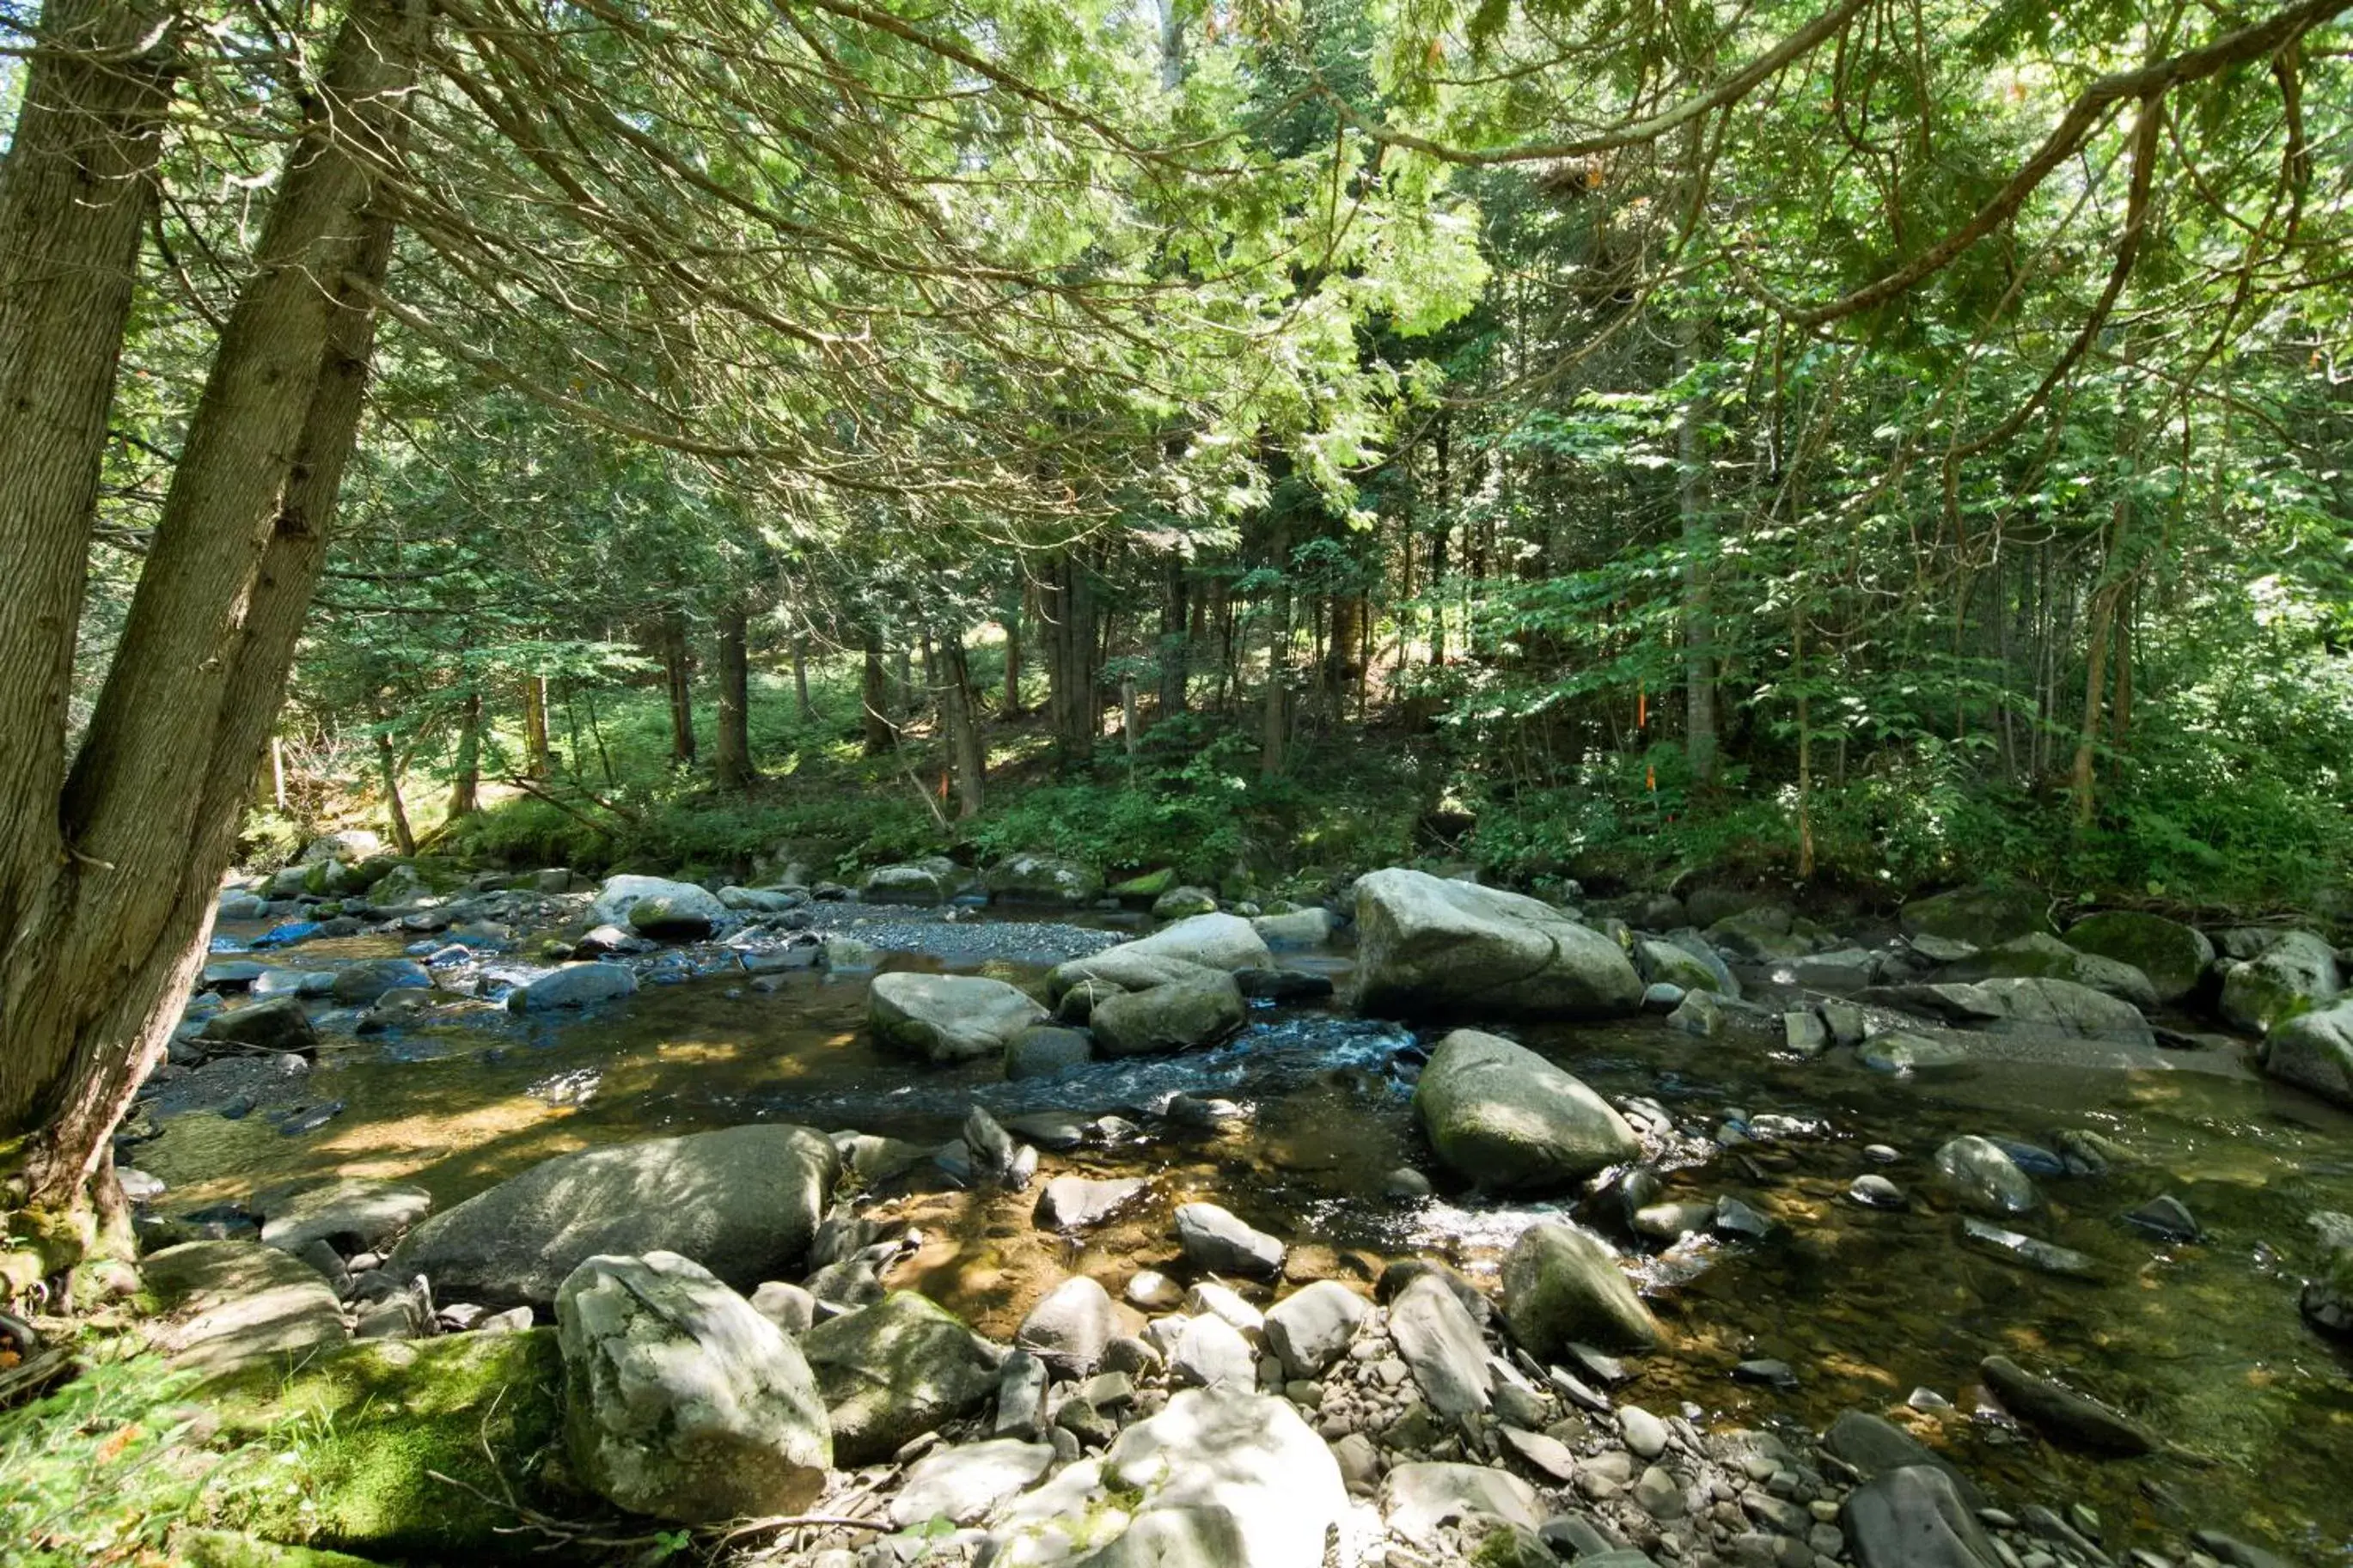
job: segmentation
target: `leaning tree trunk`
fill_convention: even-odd
[[[156,30],[175,10],[166,4],[110,4],[103,0],[54,0],[43,9],[0,182],[0,578],[7,602],[0,619],[0,931],[13,935],[37,919],[65,858],[56,819],[66,769],[67,705],[111,401],[132,301],[141,228],[153,200],[152,172],[173,83],[173,38]],[[31,1088],[0,1059],[0,1108],[13,1121]],[[0,1034],[14,1033],[11,1019],[0,1013]]]
[[[53,805],[60,860],[29,901],[11,889],[9,942],[0,961],[0,1005],[10,1048],[0,1056],[0,1139],[17,1134],[27,1205],[69,1215],[109,1206],[117,1191],[106,1157],[110,1133],[164,1047],[202,962],[218,885],[232,855],[241,811],[279,707],[301,622],[323,560],[337,493],[355,435],[374,335],[374,300],[390,257],[393,226],[375,203],[383,171],[398,156],[400,116],[424,37],[424,0],[353,0],[271,207],[250,274],[219,338],[125,626],[78,758]]]
[[[741,605],[731,605],[721,615],[718,629],[718,712],[713,754],[714,781],[722,790],[744,791],[754,784],[748,728],[748,616]]]
[[[470,692],[461,711],[451,791],[445,816],[451,823],[473,815],[480,809],[480,748],[483,705],[479,688]]]

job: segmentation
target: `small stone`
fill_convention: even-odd
[[[1787,1362],[1777,1359],[1753,1359],[1741,1362],[1735,1366],[1733,1373],[1736,1381],[1762,1384],[1783,1389],[1796,1388],[1799,1384],[1799,1379],[1794,1370]]]
[[[1551,1436],[1506,1425],[1502,1430],[1502,1438],[1505,1447],[1533,1468],[1564,1485],[1575,1479],[1577,1469],[1577,1459],[1565,1444]]]
[[[1149,1268],[1140,1270],[1130,1279],[1124,1294],[1129,1303],[1147,1312],[1160,1312],[1173,1310],[1182,1302],[1184,1296],[1183,1289],[1163,1273]]]
[[[1901,1188],[1886,1177],[1874,1173],[1866,1173],[1856,1178],[1849,1188],[1849,1195],[1854,1202],[1870,1208],[1889,1211],[1902,1210],[1908,1206],[1908,1200]]]
[[[1196,1202],[1179,1205],[1176,1215],[1177,1237],[1187,1255],[1198,1267],[1213,1271],[1270,1277],[1280,1272],[1286,1248],[1280,1240],[1250,1227],[1229,1211],[1213,1204]]]
[[[1716,1201],[1713,1223],[1717,1233],[1761,1240],[1769,1235],[1773,1227],[1772,1222],[1748,1204],[1736,1197],[1725,1195]]]
[[[1666,1521],[1682,1518],[1686,1510],[1683,1489],[1672,1475],[1661,1467],[1653,1465],[1646,1468],[1634,1484],[1633,1492],[1636,1504],[1655,1520]]]

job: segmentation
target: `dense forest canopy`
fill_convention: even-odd
[[[2073,892],[2186,904],[2309,900],[2341,889],[2351,831],[2346,232],[2353,201],[2345,5],[1498,3],[892,5],[352,0],[350,5],[53,2],[0,9],[11,117],[0,256],[0,570],[10,584],[0,922],[22,933],[0,994],[45,1046],[6,1077],[6,1117],[81,1120],[53,1182],[85,1169],[130,1080],[73,1100],[55,1064],[136,1064],[191,963],[223,867],[332,821],[374,822],[408,846],[593,865],[732,866],[794,845],[842,867],[947,846],[972,858],[1034,847],[1236,882],[1435,856],[1512,879],[1630,880],[1704,864],[1907,885],[2001,870]],[[59,964],[105,977],[84,994],[40,989]]]

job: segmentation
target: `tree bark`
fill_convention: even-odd
[[[470,693],[461,710],[452,788],[446,816],[452,822],[475,814],[480,808],[479,790],[482,708],[482,700],[479,689]]]
[[[864,753],[870,756],[881,755],[894,748],[898,737],[891,716],[883,647],[880,631],[870,626],[863,629],[861,695],[861,711]]]
[[[23,98],[0,176],[0,577],[7,601],[0,620],[0,932],[14,933],[37,920],[64,857],[57,814],[66,767],[67,709],[111,400],[132,304],[140,235],[154,199],[152,174],[175,69],[170,5],[50,0],[37,26],[37,47],[24,68]],[[0,1088],[0,1110],[14,1114],[18,1096]]]
[[[1261,778],[1271,781],[1279,776],[1287,760],[1291,700],[1288,686],[1288,653],[1291,637],[1290,538],[1287,524],[1279,521],[1269,551],[1278,574],[1269,610],[1268,662],[1261,725]]]
[[[414,856],[417,851],[417,841],[407,816],[400,785],[401,768],[396,749],[386,730],[379,729],[375,736],[380,781],[385,795],[387,819],[396,850],[404,856]]]
[[[664,665],[666,691],[671,734],[671,759],[674,765],[691,766],[696,760],[698,748],[693,724],[691,658],[683,614],[673,610],[666,615],[659,627],[660,655]]]
[[[123,629],[81,749],[55,804],[64,856],[34,907],[8,899],[15,920],[0,966],[0,1005],[11,1048],[0,1057],[0,1139],[19,1131],[28,1203],[66,1213],[109,1202],[108,1137],[166,1042],[203,958],[218,883],[233,851],[239,816],[279,708],[304,612],[322,563],[336,497],[356,430],[374,336],[373,298],[391,255],[392,222],[373,205],[377,184],[401,144],[400,121],[427,15],[421,0],[353,0],[265,225],[252,270],[220,336]]]
[[[524,777],[543,781],[553,775],[553,767],[547,720],[545,677],[530,673],[523,681]]]
[[[973,689],[966,650],[960,632],[949,632],[938,650],[942,679],[940,703],[949,738],[959,817],[966,820],[977,816],[984,807],[986,755],[979,725],[977,698]]]
[[[795,638],[792,650],[793,672],[797,716],[804,721],[815,718],[815,710],[810,700],[808,682],[808,662],[809,638],[804,635]]]
[[[1158,658],[1157,713],[1162,718],[1183,713],[1187,710],[1188,659],[1187,613],[1188,588],[1183,558],[1172,552],[1165,563]]]
[[[1021,694],[1024,648],[1022,629],[1024,595],[1017,593],[1000,621],[1004,635],[1004,678],[1000,716],[1008,721],[1024,717],[1025,710]]]
[[[1695,392],[1687,396],[1677,428],[1678,500],[1683,555],[1683,626],[1687,760],[1694,782],[1704,787],[1715,780],[1718,745],[1712,571],[1715,545],[1709,507],[1704,428],[1709,411],[1708,399]],[[1695,318],[1686,318],[1677,328],[1675,372],[1678,381],[1693,374],[1698,358],[1699,325]]]
[[[713,758],[715,782],[722,790],[739,791],[749,789],[755,780],[751,762],[748,725],[748,616],[740,605],[732,605],[721,615],[718,630],[718,710]]]

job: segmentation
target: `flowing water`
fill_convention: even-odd
[[[1794,1421],[1818,1429],[1851,1405],[1897,1415],[2016,1503],[2084,1501],[2100,1511],[2111,1550],[2211,1526],[2272,1543],[2315,1568],[2353,1566],[2353,1358],[2307,1331],[2295,1308],[2316,1209],[2353,1210],[2353,1118],[2252,1075],[2238,1047],[2161,1052],[1968,1037],[1973,1062],[1957,1076],[1912,1081],[1868,1072],[1841,1051],[1812,1062],[1778,1056],[1759,1038],[1696,1041],[1643,1019],[1605,1026],[1507,1029],[1612,1097],[1647,1096],[1670,1112],[1680,1135],[1661,1152],[1672,1198],[1741,1197],[1776,1223],[1764,1241],[1695,1239],[1646,1251],[1639,1266],[1675,1348],[1639,1362],[1622,1397],[1722,1426]],[[885,1206],[925,1237],[890,1283],[923,1290],[999,1336],[1065,1270],[1096,1272],[1115,1289],[1134,1268],[1174,1263],[1169,1213],[1177,1203],[1208,1197],[1293,1244],[1317,1271],[1367,1276],[1396,1256],[1440,1256],[1479,1277],[1535,1217],[1563,1210],[1612,1231],[1615,1198],[1520,1205],[1458,1191],[1414,1201],[1383,1195],[1398,1165],[1436,1169],[1410,1118],[1411,1077],[1431,1036],[1334,1010],[1263,1008],[1232,1044],[1178,1057],[1102,1063],[1053,1080],[1001,1081],[994,1065],[929,1070],[875,1049],[864,1028],[865,977],[796,972],[766,993],[745,986],[712,948],[665,959],[664,983],[583,1017],[517,1016],[487,1005],[406,1034],[364,1038],[330,1032],[314,1071],[292,1080],[257,1067],[222,1089],[212,1068],[169,1085],[150,1103],[155,1134],[130,1157],[171,1184],[167,1212],[232,1202],[281,1179],[343,1173],[414,1181],[446,1206],[542,1159],[590,1144],[765,1120],[936,1142],[952,1138],[975,1100],[997,1112],[1116,1112],[1136,1124],[1108,1144],[1048,1156],[1047,1171],[1153,1175],[1152,1199],[1074,1243],[1029,1223],[1029,1196],[966,1193],[934,1179]],[[2069,1128],[2101,1131],[2134,1156],[2099,1178],[2040,1177],[2045,1208],[2010,1226],[2094,1259],[2094,1279],[2046,1276],[1964,1245],[1958,1216],[1936,1198],[1927,1157],[1948,1137],[1973,1132],[2044,1145]],[[2174,1448],[2136,1462],[2084,1458],[1973,1414],[1976,1363],[1996,1352],[2052,1371],[2147,1420]],[[2164,1243],[2122,1222],[2123,1214],[2161,1193],[2180,1198],[2206,1230],[2200,1244]],[[1156,1115],[1175,1093],[1234,1100],[1248,1115],[1208,1129]],[[385,938],[310,943],[283,957],[306,969],[395,951]],[[1866,1210],[1844,1194],[1870,1169],[1892,1176],[1915,1200],[1905,1212]],[[1734,1382],[1736,1362],[1785,1360],[1799,1377],[1794,1389]],[[1778,1133],[1718,1152],[1710,1133],[1730,1116]],[[287,1110],[341,1104],[322,1126],[290,1134]],[[1046,965],[997,960],[987,972],[1029,980]],[[1901,1158],[1883,1167],[1864,1156],[1865,1144],[1892,1145]],[[1924,1388],[1953,1408],[1903,1409]],[[215,1108],[240,1085],[256,1108]]]

